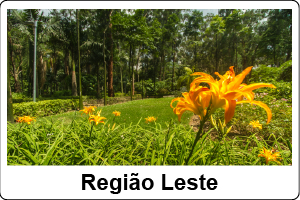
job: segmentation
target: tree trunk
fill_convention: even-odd
[[[137,59],[137,63],[136,70],[138,78],[137,82],[139,82],[139,76],[138,69],[140,56],[140,52],[141,46],[139,46],[139,50]]]
[[[165,52],[163,48],[162,64],[163,66],[163,80],[165,80]]]
[[[235,67],[236,71],[236,75],[238,72],[238,68],[237,55],[237,50],[238,52],[237,47],[237,40],[238,40],[236,35],[236,44],[235,51],[236,57],[235,55],[236,59]],[[234,27],[234,29],[234,34],[236,31]]]
[[[121,80],[120,83],[121,81],[121,93],[123,93],[123,80],[122,67],[120,67],[120,74],[121,78],[120,76]]]
[[[153,72],[154,76],[154,81],[153,79],[154,85],[154,91],[155,93],[156,83],[156,65],[157,67],[156,61],[158,64],[158,59],[160,58],[156,58],[155,54],[153,58],[154,58],[154,63],[153,61],[154,65],[154,74]]]
[[[67,50],[65,50],[64,64],[65,66],[65,75],[69,75],[69,64],[68,60],[69,56],[69,51]]]
[[[237,56],[237,41],[236,43],[236,52],[235,50],[236,56],[236,63],[235,70],[236,68],[236,73],[238,73],[238,69]]]
[[[274,44],[274,48],[273,52],[274,56],[274,65],[276,68],[276,56],[275,52],[277,51],[275,51],[276,45],[277,44]]]
[[[173,58],[173,65],[172,78],[172,91],[174,91],[174,85],[173,87],[174,83],[173,82],[174,82],[175,68],[174,63],[175,65],[175,54],[173,44],[172,42],[172,46]]]
[[[12,95],[11,91],[10,80],[10,65],[9,60],[10,62],[9,55],[10,49],[10,45],[7,45],[7,121],[11,122],[12,123],[14,122],[13,109]]]
[[[113,41],[112,32],[112,28],[111,17],[112,11],[111,9],[109,16],[110,21],[109,28],[109,34],[108,38],[109,36],[110,46],[110,59],[108,65],[108,95],[109,97],[113,97],[114,96],[113,85]]]
[[[132,52],[131,48],[132,49],[131,45],[132,46],[130,43],[129,56],[129,78],[130,76],[131,72],[130,74],[131,66],[131,59],[132,55],[131,50]],[[132,80],[131,82],[130,90],[131,92],[131,102],[132,100]],[[130,78],[129,79],[130,81]]]
[[[120,76],[121,82],[120,80],[121,88],[121,93],[123,93],[123,79],[122,68],[121,63],[119,67],[120,67]],[[120,45],[118,42],[118,51],[119,49],[118,53],[120,56]]]
[[[43,61],[43,63],[41,71],[41,87],[40,85],[42,94],[44,94],[44,91],[43,93],[44,89],[44,85],[46,81],[46,77],[47,67],[47,62],[45,61]]]
[[[19,82],[19,68],[17,68],[15,62],[14,64],[13,48],[13,44],[11,39],[9,36],[9,43],[10,41],[9,45],[10,45],[9,51],[10,55],[10,60],[13,70],[12,74],[15,82],[14,83],[15,92],[19,93],[20,91],[21,93],[21,90]]]
[[[131,54],[130,56],[131,60],[130,64],[132,65],[131,68],[131,78],[132,76],[131,84],[132,82],[131,87],[131,99],[132,101],[132,97],[134,94],[134,76],[133,63],[134,65],[133,61],[134,53],[132,53],[132,50],[134,50],[134,46],[132,46],[132,48],[130,44],[130,49]]]
[[[28,52],[28,68],[27,72],[28,84],[28,96],[32,96],[33,89],[32,85],[33,81],[33,75],[32,71],[33,67],[32,68],[33,64],[33,59],[32,59],[34,55],[32,54],[34,54],[33,49],[33,45],[29,38],[28,40],[29,45]]]
[[[99,65],[98,67],[98,62],[96,66],[97,76],[97,98],[100,98],[100,76],[99,78],[100,75],[99,71],[100,69]]]
[[[79,75],[79,108],[80,110],[83,109],[82,91],[81,78],[81,70],[80,63],[81,65],[80,60],[80,39],[79,24],[79,11],[80,10],[76,9],[77,19],[77,26],[78,42],[78,59]]]
[[[246,69],[247,65],[246,67],[247,61],[247,60],[245,48],[245,41],[242,41],[243,52],[243,56],[242,67],[241,71],[243,71],[243,69]]]
[[[163,59],[162,54],[161,56],[160,69],[159,77],[159,81],[163,80],[162,79],[162,69],[163,65],[162,67],[163,63],[162,61]]]
[[[134,85],[135,81],[134,72],[134,59],[135,53],[133,53],[132,58],[132,63],[131,61],[132,65],[132,95],[134,95],[134,94],[135,90],[134,92],[135,86]]]
[[[75,66],[74,55],[72,55],[72,69],[73,67],[72,74],[72,96],[78,96],[77,91],[77,86],[76,77]]]

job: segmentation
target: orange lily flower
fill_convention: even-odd
[[[255,104],[265,109],[268,118],[266,123],[269,123],[272,116],[271,111],[268,106],[263,103],[259,101],[253,101],[254,97],[254,93],[252,91],[259,88],[263,87],[267,87],[276,88],[273,84],[259,83],[249,84],[251,85],[241,84],[247,74],[251,71],[252,67],[247,68],[240,74],[236,76],[232,65],[227,72],[223,76],[216,72],[214,73],[219,76],[220,80],[216,80],[211,76],[205,73],[199,72],[194,73],[190,75],[201,75],[201,77],[196,78],[191,84],[191,88],[194,84],[198,88],[199,84],[204,82],[210,85],[210,90],[212,98],[212,103],[211,112],[213,113],[216,109],[221,108],[225,108],[225,123],[227,123],[231,120],[234,115],[235,108],[237,104],[248,103]],[[248,100],[242,100],[244,96]]]
[[[211,97],[211,91],[206,87],[196,87],[196,85],[191,85],[190,90],[191,91],[182,93],[183,97],[179,97],[172,100],[170,106],[175,114],[178,115],[178,121],[180,121],[183,113],[188,110],[194,113],[199,116],[201,121],[206,114],[206,109],[209,105],[209,104]],[[179,101],[176,106],[175,109],[172,104],[176,101]]]
[[[116,116],[120,116],[121,112],[117,111],[115,111],[112,113]]]
[[[94,112],[92,111],[95,111],[96,106],[93,106],[85,107],[85,105],[83,110],[79,110],[81,111],[85,113],[86,114],[90,114]]]
[[[158,119],[152,116],[152,117],[147,116],[149,117],[144,119],[146,119],[146,123],[153,122],[151,121],[156,121]]]
[[[101,123],[105,124],[106,123],[102,120],[107,119],[105,117],[101,117],[100,115],[101,111],[100,111],[96,114],[98,115],[91,115],[90,114],[89,119],[90,124],[93,120],[97,126],[99,124],[97,123]]]
[[[262,129],[262,125],[260,124],[258,120],[256,121],[252,121],[248,124],[251,125],[252,125],[253,128],[257,128]]]
[[[36,117],[25,116],[23,117],[19,117],[17,121],[18,122],[23,123],[27,123],[29,125],[32,123],[30,122],[34,120],[35,121],[37,120],[33,119]]]
[[[270,150],[272,151],[265,149],[267,148],[263,148],[258,156],[259,157],[265,157],[266,161],[266,163],[267,165],[269,161],[274,161],[278,163],[279,164],[281,163],[276,159],[279,158],[280,158],[280,154],[279,152],[275,152],[275,150]],[[274,152],[276,153],[273,153]]]

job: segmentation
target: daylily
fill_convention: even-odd
[[[225,123],[227,123],[231,120],[234,115],[235,108],[237,104],[248,103],[255,104],[265,109],[268,118],[266,123],[269,123],[272,116],[271,111],[267,105],[259,101],[254,101],[254,95],[253,90],[263,87],[267,87],[276,88],[273,84],[259,83],[249,84],[251,85],[241,84],[247,74],[251,71],[252,67],[247,68],[240,74],[236,76],[232,65],[227,72],[223,76],[216,72],[214,73],[219,76],[220,80],[216,80],[211,76],[205,73],[199,72],[194,73],[190,75],[201,75],[201,77],[196,78],[191,84],[191,89],[194,84],[196,88],[201,83],[205,83],[209,84],[212,99],[211,112],[212,113],[219,108],[225,108]],[[242,100],[244,96],[248,100]]]
[[[116,116],[120,116],[121,113],[119,111],[115,111],[112,113]]]
[[[34,120],[35,121],[37,120],[33,119],[36,117],[25,116],[23,117],[19,117],[17,121],[18,122],[22,123],[26,123],[30,125],[32,123],[30,122]]]
[[[151,121],[156,121],[158,119],[152,116],[152,117],[147,116],[149,117],[144,119],[146,119],[146,123],[153,122]]]
[[[260,124],[258,120],[256,121],[252,121],[248,124],[251,125],[252,125],[253,128],[257,128],[262,129],[262,125]]]
[[[81,111],[85,113],[86,114],[90,114],[94,112],[92,111],[95,111],[96,106],[93,106],[85,107],[85,105],[83,110],[79,110]]]
[[[258,156],[259,157],[265,157],[266,161],[266,163],[267,165],[269,161],[274,161],[278,163],[279,164],[281,163],[276,159],[280,158],[280,154],[279,152],[275,152],[275,150],[270,150],[272,151],[265,149],[267,148],[263,148]],[[273,153],[274,152],[276,153]]]
[[[93,120],[97,126],[99,124],[97,123],[101,123],[105,124],[106,123],[102,120],[107,119],[105,117],[101,117],[100,115],[101,111],[100,111],[96,114],[98,115],[91,115],[90,114],[89,119],[90,124]]]
[[[196,85],[191,85],[190,90],[191,91],[182,93],[183,97],[179,97],[172,100],[170,106],[175,114],[178,115],[178,119],[180,122],[182,114],[187,110],[188,110],[200,116],[201,121],[206,114],[206,108],[208,107],[210,100],[211,96],[211,92],[207,87],[203,87],[201,86],[197,87]],[[176,106],[175,109],[172,104],[176,101],[179,101]]]

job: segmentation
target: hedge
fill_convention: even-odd
[[[79,99],[79,96],[63,96],[59,97],[41,97],[37,98],[37,101],[51,100],[64,99]],[[32,102],[33,100],[33,98],[13,98],[13,103]],[[92,96],[82,96],[83,100],[84,101],[88,99],[93,99],[96,97]]]
[[[59,100],[46,100],[38,102],[32,102],[14,103],[13,106],[13,114],[15,118],[16,119],[21,116],[41,117],[46,116],[53,115],[66,112],[68,111],[77,109],[79,107],[79,103],[78,100],[73,99],[63,100],[57,99]]]

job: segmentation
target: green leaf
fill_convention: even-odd
[[[33,164],[35,165],[39,164],[39,162],[28,150],[21,148],[19,148],[24,155],[29,159],[30,159]]]

